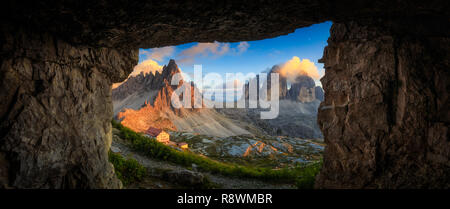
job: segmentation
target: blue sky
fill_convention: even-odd
[[[200,44],[195,42],[176,46],[152,49],[140,49],[139,62],[141,63],[149,59],[153,60],[161,66],[166,65],[170,59],[175,59],[181,70],[186,73],[192,73],[194,64],[202,64],[203,74],[213,72],[221,74],[241,72],[245,74],[252,72],[257,73],[261,72],[277,64],[281,65],[296,56],[301,60],[308,59],[313,62],[317,68],[321,77],[324,73],[323,64],[317,62],[322,57],[324,48],[327,44],[331,22],[325,22],[320,24],[316,24],[309,27],[297,29],[294,33],[269,39],[254,41],[231,43],[220,43]],[[316,81],[319,82],[317,77]]]

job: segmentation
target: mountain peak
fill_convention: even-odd
[[[168,63],[168,65],[172,65],[175,64],[176,66],[176,63],[174,59],[170,59]]]
[[[170,59],[169,63],[163,67],[162,74],[163,79],[167,79],[167,81],[171,81],[172,76],[177,73],[181,73],[181,71],[177,65],[174,59]]]
[[[159,90],[166,85],[165,82],[170,83],[173,75],[177,73],[181,72],[176,63],[172,58],[167,65],[164,65],[162,71],[155,71],[154,74],[150,73],[146,74],[139,74],[136,76],[131,77],[124,82],[119,86],[112,91],[113,96],[113,100],[119,100],[124,99],[128,96],[138,92],[146,92],[150,90]]]
[[[269,73],[280,73],[281,67],[278,65],[274,65],[271,69]]]

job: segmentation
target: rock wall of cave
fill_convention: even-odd
[[[99,48],[92,48],[84,46],[74,46],[46,34],[31,34],[17,30],[14,35],[2,33],[2,61],[0,73],[0,132],[1,136],[0,147],[0,186],[8,188],[119,188],[121,184],[114,174],[112,165],[108,162],[107,155],[112,139],[110,122],[112,118],[111,83],[126,77],[136,63],[137,51],[122,51],[117,49]]]
[[[448,33],[439,34],[431,25],[442,26],[449,23],[437,21],[433,22],[391,22],[370,20],[370,21],[336,23],[332,26],[331,35],[321,61],[325,63],[326,73],[322,80],[325,93],[325,101],[320,105],[318,120],[327,144],[324,157],[324,165],[317,182],[317,188],[448,188],[450,184],[450,142],[448,136],[450,118],[448,97],[450,68],[450,40]],[[406,26],[408,30],[397,30]]]

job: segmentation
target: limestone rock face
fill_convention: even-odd
[[[314,101],[316,99],[315,88],[315,84],[314,80],[310,77],[305,75],[306,76],[300,76],[296,78],[296,82],[291,84],[291,87],[287,93],[286,99],[288,99],[305,103]]]
[[[186,81],[182,80],[176,85],[171,84],[174,75],[181,72],[174,60],[171,59],[168,64],[164,66],[161,73],[156,72],[155,76],[151,73],[144,76],[141,74],[135,77],[131,77],[120,86],[113,90],[113,100],[114,104],[134,104],[122,106],[117,110],[116,119],[120,120],[122,124],[137,132],[145,132],[148,128],[153,127],[166,130],[178,130],[173,122],[173,117],[187,117],[186,114],[193,112],[198,112],[202,110],[201,108],[193,108],[196,101],[203,108],[202,98],[200,91],[195,87],[193,83],[185,83]],[[191,103],[188,108],[182,107],[174,107],[171,100],[173,92],[180,96],[180,104],[182,104],[184,95],[185,94],[190,96]],[[156,92],[153,94],[148,92]],[[133,106],[138,107],[133,109]],[[132,95],[131,98],[127,96]]]
[[[314,89],[315,94],[315,98],[320,101],[323,101],[324,99],[324,93],[323,89],[319,86],[316,86]]]
[[[288,93],[287,85],[287,81],[286,77],[279,75],[279,95],[280,99],[286,98],[286,97]],[[271,92],[270,94],[271,84],[271,73],[280,73],[281,68],[277,65],[276,65],[272,67],[267,76],[267,93],[269,97],[268,97],[270,100]],[[246,88],[246,94],[248,94],[248,88]]]
[[[316,88],[314,80],[310,77],[306,75],[298,76],[292,84],[290,89],[288,89],[288,85],[287,78],[279,74],[279,100],[291,100],[297,102],[308,103],[312,102],[316,100],[322,101],[324,93],[323,93],[322,87],[318,86]],[[280,73],[280,67],[276,65],[267,73],[267,79],[260,88],[256,88],[256,98],[259,98],[260,91],[265,88],[267,89],[267,98],[271,100],[271,73]],[[246,83],[243,87],[243,94],[242,99],[249,100],[249,83]],[[258,74],[256,77],[251,79],[256,80],[256,86],[259,86],[259,82],[263,82],[261,78],[261,81]]]
[[[112,98],[114,101],[119,100],[123,100],[128,96],[138,92],[138,93],[148,91],[155,90],[159,90],[166,86],[165,81],[170,84],[173,75],[181,72],[178,67],[174,60],[170,60],[168,64],[162,68],[162,72],[156,71],[155,74],[151,73],[145,74],[142,73],[136,76],[130,76],[126,81],[116,88],[112,90]],[[153,100],[149,103],[153,104]]]
[[[7,34],[3,34],[2,40],[7,40],[1,49],[10,53],[2,54],[2,60],[0,82],[0,119],[1,142],[0,151],[2,160],[0,171],[7,172],[8,176],[3,175],[0,182],[4,187],[19,188],[120,188],[121,184],[115,175],[107,155],[112,140],[111,129],[112,108],[111,95],[111,82],[123,79],[137,62],[136,58],[137,50],[123,51],[114,49],[100,48],[95,49],[85,46],[74,47],[65,42],[43,34],[34,34],[30,36],[24,33],[17,33],[21,36],[11,36]]]
[[[331,35],[322,60],[325,64],[326,74],[321,80],[325,91],[325,100],[320,105],[318,120],[327,145],[324,156],[324,166],[317,180],[317,188],[449,188],[450,184],[450,142],[448,138],[449,118],[449,100],[448,96],[449,82],[450,39],[448,35],[426,35],[430,32],[420,30],[424,25],[401,22],[380,22],[370,21],[337,23],[332,26]],[[414,32],[407,33],[394,30],[393,28],[409,27]]]

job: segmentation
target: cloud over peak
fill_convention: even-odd
[[[281,65],[280,74],[282,76],[287,78],[290,82],[294,82],[297,77],[302,75],[306,75],[314,79],[319,79],[320,77],[318,69],[314,62],[310,61],[309,59],[305,59],[301,60],[299,57],[295,56],[294,57],[283,64]]]
[[[133,71],[128,77],[125,81],[119,83],[115,83],[112,85],[112,89],[115,89],[131,77],[134,77],[142,73],[145,75],[146,74],[153,73],[154,75],[156,71],[161,72],[163,67],[163,66],[160,65],[155,61],[151,59],[148,59],[144,61],[135,66]]]
[[[152,73],[154,74],[157,71],[161,72],[163,66],[160,65],[155,61],[151,59],[148,59],[144,61],[135,66],[133,72],[129,75],[132,76],[136,76],[140,74],[141,73],[145,74]]]

